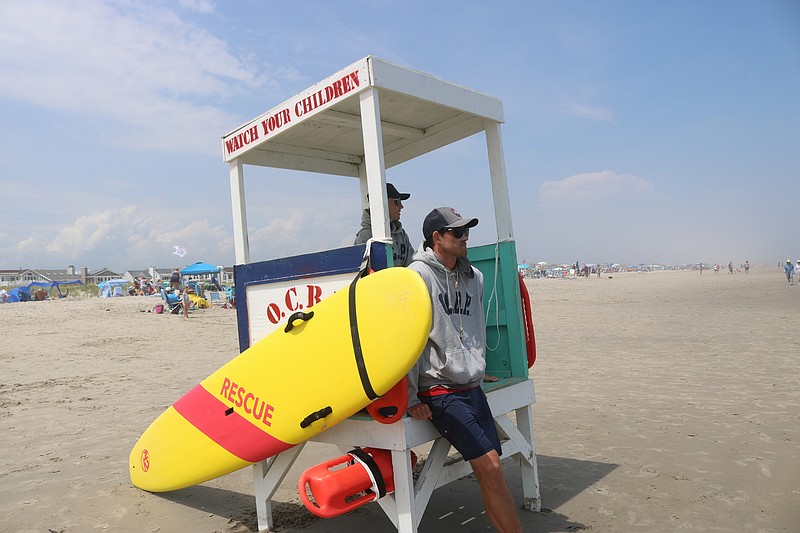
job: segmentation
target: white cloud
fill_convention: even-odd
[[[232,55],[226,43],[211,35],[204,29],[183,20],[173,11],[136,2],[60,1],[5,1],[0,9],[0,96],[37,105],[48,109],[92,115],[115,120],[135,130],[125,132],[121,142],[151,148],[210,150],[206,139],[214,139],[238,120],[215,107],[216,102],[251,87],[264,85],[266,75],[257,68]],[[200,10],[214,8],[210,2],[195,1],[190,4]]]
[[[214,225],[207,219],[194,220],[184,225],[176,225],[173,213],[149,212],[137,207],[128,206],[94,212],[79,217],[71,224],[51,233],[40,231],[32,234],[8,249],[0,249],[0,254],[13,263],[32,267],[43,266],[57,266],[65,262],[87,264],[94,268],[105,266],[112,268],[142,268],[148,266],[170,266],[176,261],[186,264],[197,261],[205,261],[217,264],[231,264],[233,260],[233,241],[230,230],[220,225]],[[179,260],[172,253],[174,243],[184,244],[191,254]],[[182,216],[176,219],[184,220],[188,217]]]
[[[576,118],[593,120],[603,122],[612,122],[614,118],[614,114],[610,109],[600,106],[591,105],[577,102],[570,102],[563,105],[564,110],[567,114]]]
[[[619,174],[609,170],[597,172],[584,173],[571,176],[559,181],[551,181],[542,183],[539,189],[539,199],[542,207],[564,208],[569,207],[577,208],[629,197],[633,195],[641,195],[655,191],[652,183],[635,175],[625,174]]]
[[[178,0],[179,5],[184,8],[190,10],[195,11],[206,14],[214,12],[215,6],[213,2],[209,0]]]

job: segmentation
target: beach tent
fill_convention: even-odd
[[[114,296],[124,296],[127,291],[128,281],[124,279],[113,279],[102,282],[98,286],[98,297],[108,298]]]
[[[193,275],[214,274],[218,273],[220,269],[216,266],[211,265],[207,263],[202,262],[198,262],[184,268],[179,272],[183,275]]]
[[[53,297],[53,288],[57,291],[59,298],[64,296],[61,290],[61,286],[70,285],[80,285],[85,286],[84,283],[79,280],[73,280],[69,281],[37,282],[32,282],[27,285],[28,290],[33,287],[41,287],[46,289],[51,298]]]
[[[11,303],[30,300],[28,289],[27,287],[18,287],[7,292],[8,293],[7,303]]]

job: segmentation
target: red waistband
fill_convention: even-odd
[[[476,387],[463,388],[457,389],[450,388],[443,386],[439,385],[433,387],[430,389],[422,391],[418,391],[417,395],[424,397],[430,397],[448,394],[466,391]]]

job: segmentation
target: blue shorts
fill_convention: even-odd
[[[501,456],[502,448],[492,414],[485,395],[480,386],[462,391],[426,397],[419,396],[420,401],[428,405],[433,413],[432,423],[439,433],[451,443],[466,461],[477,459],[494,449]]]

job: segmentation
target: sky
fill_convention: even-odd
[[[359,59],[371,55],[498,97],[504,105],[503,141],[518,259],[530,262],[698,263],[771,264],[800,258],[800,3],[795,0],[734,1],[421,1],[117,0],[2,0],[0,16],[0,269],[88,267],[117,270],[182,267],[197,261],[230,266],[234,260],[229,174],[219,141],[223,135]],[[358,181],[351,178],[244,167],[251,260],[264,260],[350,245],[361,220]],[[411,195],[401,216],[412,243],[420,243],[422,219],[434,207],[451,206],[482,221],[469,237],[472,245],[495,241],[485,137],[479,134],[386,171],[387,180]],[[184,258],[172,254],[178,244],[188,249]]]

